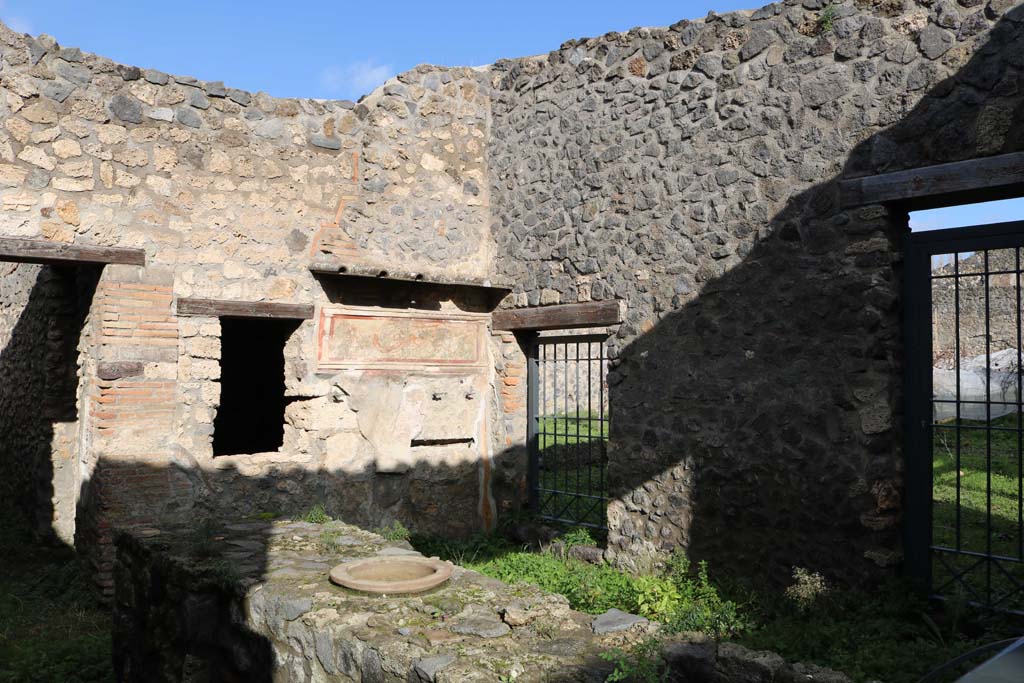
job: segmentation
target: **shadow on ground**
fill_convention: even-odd
[[[713,571],[778,582],[795,566],[821,567],[850,583],[880,575],[865,558],[890,567],[899,562],[902,476],[900,413],[900,237],[906,229],[905,207],[842,210],[836,176],[792,197],[767,226],[748,226],[761,235],[740,265],[709,280],[698,296],[626,346],[610,379],[612,422],[609,474],[614,505],[608,542],[626,565],[647,550],[687,546],[696,559],[711,559]],[[54,424],[71,423],[78,416],[60,410],[74,394],[78,333],[55,335],[55,329],[80,329],[91,290],[78,284],[49,289],[65,276],[45,268],[32,287],[27,306],[0,358],[0,465],[9,476],[6,489],[42,530],[54,517],[52,490],[38,490],[36,482],[54,482],[62,456]],[[1024,8],[1017,7],[1000,20],[987,43],[955,75],[935,86],[912,110],[892,112],[893,124],[858,145],[845,161],[844,177],[1024,150],[1024,94],[1020,86],[1024,55]],[[160,506],[175,505],[178,518],[235,518],[257,513],[260,500],[284,501],[294,510],[325,499],[330,513],[342,514],[360,499],[429,501],[443,517],[446,501],[437,501],[430,490],[439,480],[458,485],[466,472],[431,472],[429,477],[367,480],[320,471],[302,476],[298,495],[280,487],[281,477],[245,478],[228,471],[198,472],[180,468],[124,467],[101,459],[78,505],[86,511],[102,505],[114,518],[134,505],[159,518]],[[234,599],[212,594],[200,601],[203,628],[178,633],[141,615],[114,625],[120,643],[132,647],[115,653],[118,675],[125,680],[185,680],[191,668],[204,666],[220,680],[269,680],[272,655],[258,634],[246,634]],[[258,580],[267,568],[259,547],[242,575]],[[414,505],[395,516],[416,531]],[[495,458],[497,472],[522,454],[512,451]],[[182,601],[180,618],[189,623],[194,602]],[[158,641],[177,654],[166,658],[153,649]],[[160,591],[166,587],[154,578],[147,590]],[[229,652],[244,641],[244,657]],[[380,519],[355,519],[370,527]]]

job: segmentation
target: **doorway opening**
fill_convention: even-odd
[[[568,525],[605,529],[607,525],[607,506],[609,499],[607,476],[609,420],[609,396],[607,386],[608,359],[605,344],[607,335],[553,333],[532,339],[528,356],[528,431],[530,503],[539,518]]]
[[[911,214],[911,232],[906,241],[906,321],[907,559],[910,572],[925,580],[933,597],[965,601],[1002,610],[1024,613],[1024,362],[1022,286],[1024,282],[1024,220],[1024,203],[1021,199],[945,208]],[[986,217],[1000,222],[985,224]]]
[[[275,452],[282,448],[284,435],[284,416],[286,405],[284,348],[289,338],[296,330],[301,321],[291,320],[222,317],[221,322],[221,400],[214,422],[213,447],[214,456]]]

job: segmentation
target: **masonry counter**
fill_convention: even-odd
[[[343,523],[270,522],[249,520],[217,525],[142,530],[118,535],[115,571],[115,665],[119,681],[431,681],[454,683],[472,681],[604,681],[613,668],[598,655],[616,647],[627,647],[658,629],[640,618],[622,619],[619,630],[596,634],[595,617],[572,610],[564,598],[525,584],[511,586],[457,566],[445,585],[422,594],[401,596],[363,594],[333,585],[327,577],[332,566],[363,557],[419,555],[407,543],[386,541],[378,535]]]

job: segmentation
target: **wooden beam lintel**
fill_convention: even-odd
[[[145,250],[91,245],[70,244],[46,241],[15,238],[0,238],[0,261],[23,263],[32,263],[48,265],[104,264],[116,264],[145,266],[146,262]]]
[[[841,203],[844,208],[873,204],[901,203],[922,208],[930,208],[974,201],[982,201],[1014,194],[1017,189],[1024,193],[1024,152],[1007,154],[930,166],[840,181]]]
[[[223,300],[192,298],[178,298],[176,308],[177,316],[221,317],[271,318],[304,320],[314,318],[314,306],[306,304]]]
[[[577,303],[495,311],[492,315],[492,325],[494,330],[507,331],[535,331],[598,327],[617,324],[623,320],[622,302],[617,300]]]

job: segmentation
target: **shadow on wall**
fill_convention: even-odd
[[[75,499],[79,464],[78,439],[78,345],[99,275],[98,267],[70,268],[1,263],[0,302],[12,307],[23,306],[15,319],[1,308],[0,313],[12,323],[6,345],[0,351],[0,468],[3,472],[0,499],[13,508],[3,514],[8,524],[25,522],[32,534],[44,540],[70,542],[74,532]]]
[[[891,93],[891,126],[858,144],[847,158],[842,173],[792,197],[767,225],[740,227],[757,240],[737,267],[708,279],[699,294],[624,347],[609,378],[612,412],[609,475],[612,497],[609,544],[622,564],[635,566],[637,557],[684,544],[696,559],[709,559],[714,571],[761,580],[784,580],[793,565],[813,568],[854,583],[885,576],[900,562],[903,477],[901,421],[901,236],[908,230],[905,207],[871,206],[846,210],[840,205],[839,179],[1023,150],[1024,146],[1024,7],[1016,7],[997,22],[987,43],[953,76],[937,84],[912,110],[902,113],[902,85]],[[776,147],[766,146],[763,154],[734,159],[756,180],[796,165]],[[783,183],[761,185],[782,200],[787,190]],[[879,69],[901,73],[899,65],[878,59]],[[722,130],[721,144],[730,143],[732,132]],[[626,324],[622,337],[640,332]]]
[[[839,207],[838,177],[792,197],[766,227],[748,226],[760,237],[738,267],[709,279],[699,295],[625,347],[609,380],[613,413],[609,475],[617,501],[610,511],[610,545],[625,564],[648,551],[686,544],[697,559],[710,558],[714,570],[765,579],[787,575],[792,564],[824,569],[853,582],[867,576],[865,557],[885,566],[898,562],[901,504],[899,237],[906,228],[905,212],[874,207],[845,211]],[[1020,89],[1024,55],[1024,8],[1017,7],[997,24],[988,43],[954,76],[940,84],[892,126],[858,145],[845,164],[844,175],[852,176],[1024,149],[1024,94]],[[438,496],[437,480],[458,485],[465,473],[435,469],[411,490],[413,479],[364,478],[321,472],[246,477],[227,470],[211,472],[99,462],[93,479],[99,486],[82,492],[82,506],[105,505],[111,518],[160,517],[161,505],[179,504],[175,514],[194,522],[205,514],[224,517],[262,499],[307,504],[321,496],[328,504],[379,496],[444,507],[450,502]],[[45,380],[49,358],[60,358],[59,374],[75,371],[76,357],[43,352],[51,338],[48,319],[53,301],[44,278],[25,277],[28,304],[0,358],[0,446],[3,464],[16,474],[21,504],[36,511],[35,520],[53,519],[52,491],[29,494],[28,482],[53,482],[54,427],[61,419],[45,417],[48,386],[73,403],[75,384]],[[180,622],[150,624],[117,623],[124,637],[143,639],[128,680],[180,680],[191,659],[166,659],[147,648]],[[237,628],[237,604],[212,597],[183,602],[175,620]],[[201,661],[221,657],[234,641],[221,627],[202,627],[178,636]],[[260,680],[271,655],[256,635],[247,664],[224,664],[223,680]],[[252,548],[245,575],[258,578],[268,569],[265,547]],[[765,159],[740,158],[746,164],[782,165],[781,152],[768,152]],[[520,456],[512,450],[496,458],[494,471],[515,470],[504,463]],[[80,332],[82,315],[71,316]]]

